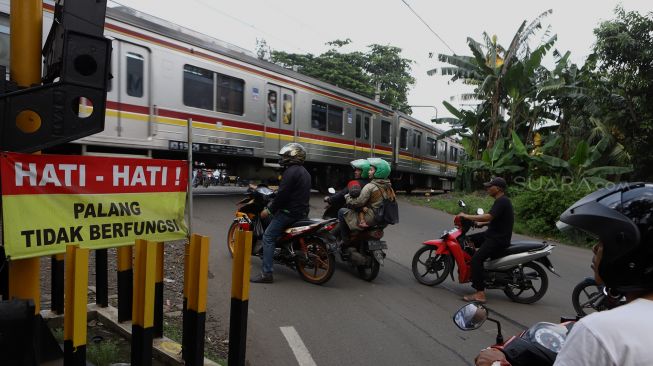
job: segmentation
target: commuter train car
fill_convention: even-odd
[[[451,190],[462,147],[450,138],[436,139],[442,131],[373,100],[258,59],[248,51],[127,7],[107,8],[105,35],[112,40],[111,80],[107,97],[105,131],[48,151],[60,153],[99,154],[128,154],[158,158],[185,159],[188,136],[188,121],[192,121],[193,156],[209,166],[219,164],[240,177],[271,182],[278,180],[278,150],[287,142],[295,141],[304,145],[308,151],[306,165],[312,175],[314,187],[322,191],[331,186],[340,187],[351,175],[350,160],[378,155],[393,165],[393,184],[399,189],[429,188]],[[0,44],[0,63],[8,66],[9,2],[0,0]],[[51,2],[44,2],[44,40],[52,22],[54,7]],[[92,113],[92,105],[81,105],[79,113]]]

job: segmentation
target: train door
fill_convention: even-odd
[[[125,42],[117,42],[119,49],[118,71],[119,81],[113,85],[118,88],[118,103],[119,107],[117,135],[131,139],[144,140],[151,136],[151,115],[150,64],[150,51],[146,48]]]
[[[371,121],[372,115],[369,113],[360,111],[356,111],[355,126],[355,130],[354,147],[355,145],[354,158],[357,159],[366,158],[370,156],[370,151],[371,125]]]
[[[268,84],[266,88],[265,125],[264,124],[265,140],[264,144],[266,155],[272,155],[276,156],[282,146],[289,142],[294,141],[294,119],[295,93],[293,90],[285,88],[272,84]]]
[[[414,169],[421,170],[422,166],[422,159],[423,153],[422,155],[423,133],[417,130],[413,130],[412,137],[412,166]]]

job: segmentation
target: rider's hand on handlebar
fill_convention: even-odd
[[[495,348],[487,348],[483,349],[475,359],[475,366],[491,366],[496,361],[501,362],[501,365],[511,365],[507,361],[505,355],[499,350]]]
[[[270,213],[269,209],[266,207],[261,211],[259,215],[261,219],[267,219]]]

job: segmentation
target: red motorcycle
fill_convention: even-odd
[[[535,262],[541,263],[555,275],[555,270],[551,262],[548,258],[554,246],[545,242],[527,241],[512,241],[510,246],[484,263],[484,270],[485,287],[489,289],[502,289],[506,295],[512,300],[519,303],[534,303],[543,297],[548,287],[548,277],[542,266]],[[440,239],[425,241],[420,249],[415,253],[412,263],[412,270],[415,277],[420,283],[431,286],[441,284],[450,274],[453,280],[454,263],[458,266],[458,279],[460,283],[471,282],[471,259],[476,250],[472,241],[467,238],[466,233],[475,225],[472,221],[455,216],[453,229],[444,232]],[[461,200],[458,205],[464,209],[465,203]],[[483,210],[479,209],[477,214],[483,214]]]
[[[577,319],[561,318],[561,324],[542,322],[537,323],[517,336],[512,337],[504,343],[501,331],[501,326],[500,322],[489,317],[489,310],[483,305],[476,303],[469,303],[461,308],[454,314],[453,321],[458,328],[465,331],[478,329],[487,319],[497,324],[496,344],[491,347],[503,352],[512,366],[549,366],[553,365],[557,356],[565,342],[568,334]]]

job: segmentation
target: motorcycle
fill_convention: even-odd
[[[349,240],[349,244],[345,247],[338,245],[338,252],[342,261],[350,263],[357,271],[360,278],[367,281],[372,281],[377,277],[386,256],[387,242],[381,240],[384,235],[384,229],[386,225],[380,225],[367,228],[361,231],[352,231]],[[322,218],[328,218],[333,217],[337,219],[338,210],[344,205],[328,204]],[[335,236],[339,237],[340,233],[333,233],[332,241],[339,243]],[[336,192],[334,188],[329,188],[328,191],[332,196]]]
[[[502,351],[512,366],[552,366],[574,324],[577,319],[561,318],[561,323],[557,324],[546,322],[538,322],[517,336],[512,336],[508,341],[504,342],[501,332],[501,326],[500,322],[489,317],[489,310],[480,303],[469,303],[458,310],[453,317],[453,321],[458,328],[465,331],[478,329],[487,319],[497,324],[496,344],[491,347]]]
[[[512,241],[509,247],[491,258],[484,263],[484,271],[485,287],[489,289],[502,289],[508,298],[515,302],[527,304],[536,302],[544,296],[548,287],[548,276],[542,267],[538,262],[545,266],[550,272],[557,275],[553,266],[548,257],[555,246],[544,241]],[[454,216],[454,229],[444,231],[439,239],[425,241],[415,254],[412,261],[412,271],[416,279],[422,284],[432,286],[442,283],[450,273],[453,281],[454,264],[458,266],[458,279],[460,283],[471,282],[471,259],[476,250],[472,242],[466,235],[474,224],[471,220],[464,219],[459,216]],[[459,206],[465,208],[465,204],[461,199]],[[478,209],[477,214],[484,214],[483,209]]]
[[[626,300],[624,296],[611,296],[603,285],[598,285],[593,277],[587,277],[575,286],[572,292],[572,302],[574,309],[579,317],[585,316],[595,311],[599,311],[608,310],[616,307],[625,304]]]
[[[326,220],[314,219],[302,219],[292,224],[277,241],[274,256],[274,262],[285,265],[297,271],[302,279],[312,284],[324,284],[331,278],[335,270],[335,243],[329,239],[329,232],[337,223],[337,219]],[[276,194],[265,185],[249,186],[245,197],[238,202],[234,220],[229,228],[227,242],[229,251],[232,257],[236,243],[236,233],[239,227],[245,227],[253,231],[252,256],[262,257],[262,236],[271,219],[263,220],[258,215]]]

